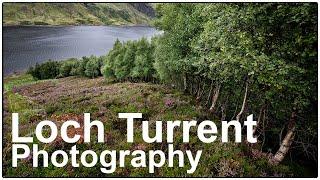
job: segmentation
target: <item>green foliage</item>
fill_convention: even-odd
[[[49,79],[56,78],[59,74],[59,63],[54,61],[49,60],[49,61],[43,63],[39,65],[40,64],[36,64],[35,67],[31,67],[28,71],[28,73],[32,75],[35,78],[40,80],[43,79]]]
[[[61,63],[59,70],[61,78],[62,77],[67,77],[72,75],[76,75],[76,73],[75,69],[77,68],[78,64],[78,63],[77,59],[72,58],[72,59],[67,60],[62,62]]]
[[[164,31],[163,35],[158,41],[155,53],[155,66],[159,74],[163,81],[168,82],[177,80],[182,81],[181,76],[190,71],[194,71],[191,68],[192,62],[188,61],[187,57],[191,52],[191,43],[192,39],[198,35],[201,31],[202,27],[201,28],[202,23],[201,18],[195,11],[199,5],[191,4],[174,4],[170,5],[164,4],[159,4],[156,9],[157,11],[157,18],[155,21],[155,26]],[[173,18],[176,21],[172,21]]]
[[[134,62],[134,66],[131,72],[131,76],[134,78],[142,79],[147,80],[147,81],[151,79],[154,73],[153,63],[153,59],[152,55],[153,51],[153,48],[149,42],[145,38],[141,38],[137,43],[136,57]]]
[[[113,49],[111,49],[105,58],[104,63],[103,69],[102,70],[104,77],[109,78],[114,78],[115,76],[115,72],[113,68],[114,66],[114,62],[116,58],[120,53],[122,48],[122,43],[117,39],[114,44],[113,47]]]
[[[87,57],[83,57],[80,61],[79,59],[79,63],[78,65],[74,70],[74,74],[80,76],[85,76],[86,65],[89,60],[89,58]]]
[[[30,74],[36,79],[49,79],[65,77],[72,76],[82,76],[92,78],[94,78],[102,75],[101,70],[101,69],[103,65],[104,56],[100,57],[91,56],[89,57],[83,57],[83,58],[78,60],[78,59],[73,58],[63,61],[57,62],[53,61],[49,61],[41,64],[37,64],[33,67],[32,67],[28,70],[28,74]]]
[[[88,59],[90,60],[86,63],[85,70],[85,75],[88,77],[93,78],[97,77],[101,75],[101,71],[100,71],[102,64],[102,58],[98,58],[94,56],[92,56]]]
[[[173,84],[195,95],[205,106],[210,106],[214,91],[210,90],[221,86],[220,94],[217,101],[216,114],[227,119],[234,118],[233,114],[240,111],[245,94],[245,87],[249,88],[245,104],[243,117],[253,113],[257,119],[265,105],[269,110],[264,115],[269,127],[273,129],[275,136],[269,134],[268,138],[274,139],[288,123],[292,112],[298,113],[300,117],[295,123],[299,129],[304,128],[309,121],[316,122],[317,111],[311,105],[317,103],[317,6],[313,3],[296,3],[292,4],[286,3],[242,3],[188,4],[175,3],[177,4],[160,4],[156,6],[157,16],[154,25],[165,32],[157,40],[154,54],[155,60],[154,66],[160,79],[165,82]],[[308,136],[316,137],[315,133],[308,133],[297,131],[300,140],[311,145],[308,150],[298,144],[295,144],[309,157],[310,151],[315,152],[315,141],[310,142]],[[276,151],[278,146],[273,139],[264,144],[265,148],[271,147],[272,151]],[[316,133],[317,127],[311,123],[309,128]]]
[[[155,71],[153,67],[154,60],[153,55],[154,50],[153,46],[145,37],[137,41],[129,41],[125,43],[121,43],[118,39],[115,43],[112,50],[111,49],[104,61],[103,72],[104,77],[108,79],[112,78],[116,78],[116,79],[121,81],[126,80],[136,80],[151,81],[154,77]]]
[[[135,53],[136,49],[135,44],[129,41],[121,47],[118,52],[119,54],[115,57],[114,62],[114,74],[117,79],[122,80],[126,79],[129,77],[133,64],[135,61]]]

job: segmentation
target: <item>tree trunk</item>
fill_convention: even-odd
[[[265,114],[266,104],[265,102],[260,109],[259,116],[258,117],[257,124],[253,130],[253,135],[258,131],[256,130],[260,127],[261,119],[263,118],[262,115],[264,112]]]
[[[197,86],[196,84],[195,94],[193,94],[197,97],[201,90],[201,84],[202,82],[200,77],[198,78],[196,78],[196,82]]]
[[[240,121],[241,115],[243,114],[245,107],[247,99],[248,88],[249,84],[247,80],[246,83],[246,84],[244,97],[242,107],[240,111],[236,117],[236,120],[239,121]]]
[[[212,104],[209,110],[210,112],[214,112],[215,111],[215,107],[218,99],[221,86],[220,83],[216,88],[214,92],[214,94],[212,98]]]
[[[229,101],[226,100],[221,107],[221,121],[225,121],[226,117],[226,110],[227,102]]]
[[[201,92],[201,79],[199,82],[198,89],[196,95],[196,101],[198,102],[200,98]]]
[[[199,103],[200,102],[203,95],[205,91],[206,82],[204,80],[203,82],[202,89],[200,85],[199,86],[199,90],[197,94],[196,101]]]
[[[192,93],[190,94],[195,95],[196,95],[197,91],[198,87],[197,89],[198,85],[197,82],[194,81],[197,81],[196,78],[197,77],[193,78],[192,79]]]
[[[288,125],[288,129],[287,133],[285,137],[282,141],[280,147],[276,153],[269,162],[274,165],[278,165],[281,161],[282,162],[289,150],[291,145],[294,138],[295,130],[296,127],[295,126],[296,113],[294,110],[291,115],[291,117],[290,121]]]
[[[189,86],[190,92],[189,92],[192,96],[193,92],[193,86],[194,86],[193,82],[193,78],[191,76],[190,78],[190,88]]]
[[[210,100],[211,95],[213,88],[213,79],[211,82],[210,88],[207,99],[205,105],[206,106],[207,106]]]
[[[183,77],[184,88],[184,92],[187,92],[187,74],[185,73]]]

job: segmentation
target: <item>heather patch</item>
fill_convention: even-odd
[[[184,168],[170,168],[165,165],[156,170],[154,174],[149,174],[147,168],[133,168],[129,166],[119,168],[111,175],[107,175],[100,172],[99,167],[89,168],[82,167],[76,168],[68,166],[66,171],[55,167],[50,164],[48,168],[32,168],[32,154],[18,164],[17,168],[11,168],[11,138],[10,134],[11,124],[9,115],[13,112],[19,112],[20,120],[21,135],[34,136],[35,125],[42,120],[50,118],[59,128],[64,121],[72,119],[80,123],[80,128],[69,128],[67,132],[68,136],[80,135],[80,140],[73,144],[65,143],[60,136],[54,142],[47,144],[37,142],[39,149],[43,149],[51,153],[57,149],[66,150],[76,145],[80,152],[90,149],[98,153],[106,149],[118,149],[141,150],[145,151],[158,149],[167,152],[168,148],[166,142],[149,144],[143,141],[140,121],[135,122],[134,143],[126,143],[126,121],[117,117],[118,112],[140,112],[144,114],[142,120],[150,121],[150,137],[155,136],[155,120],[190,120],[195,119],[200,121],[208,119],[216,122],[216,119],[202,107],[195,102],[194,98],[166,86],[146,83],[133,83],[127,82],[110,84],[105,82],[103,78],[90,79],[75,77],[69,77],[52,80],[37,81],[26,83],[16,84],[4,94],[4,125],[5,129],[4,146],[4,173],[10,176],[16,176],[23,171],[23,176],[71,177],[78,176],[84,177],[119,176],[151,177],[166,176],[185,176],[184,171],[190,168],[190,164],[186,164]],[[223,144],[219,142],[208,144],[202,143],[196,138],[196,129],[190,128],[190,143],[182,143],[182,130],[175,131],[173,145],[175,149],[194,152],[201,149],[205,152],[196,171],[188,176],[223,176],[254,176],[261,175],[265,176],[290,175],[290,170],[285,166],[281,166],[270,168],[264,155],[257,154],[255,158],[250,158],[242,148],[232,143]],[[83,112],[91,113],[91,119],[103,121],[105,129],[105,143],[97,143],[96,129],[92,129],[92,140],[89,144],[83,142]],[[21,75],[21,82],[28,82],[24,79],[29,77]],[[130,164],[130,159],[126,159],[125,165]],[[11,82],[10,78],[5,80],[5,84]],[[165,125],[162,131],[166,131]],[[44,132],[45,136],[50,132]],[[177,165],[178,161],[173,163]]]

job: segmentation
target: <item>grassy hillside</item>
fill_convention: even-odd
[[[6,25],[79,25],[83,24],[88,25],[125,25],[144,24],[148,24],[150,19],[154,14],[152,6],[146,3],[3,3],[3,24]]]
[[[197,170],[192,174],[186,174],[186,168],[171,168],[164,166],[156,170],[155,174],[148,174],[148,168],[134,168],[128,164],[125,168],[117,168],[113,174],[102,174],[98,167],[88,168],[81,166],[77,168],[68,165],[64,168],[58,168],[51,165],[47,168],[32,168],[32,157],[20,161],[17,168],[11,168],[11,112],[19,112],[21,135],[31,134],[37,123],[46,118],[54,121],[58,126],[65,121],[72,118],[80,122],[83,121],[83,112],[90,112],[92,119],[98,119],[105,124],[107,142],[102,144],[93,142],[89,143],[77,142],[77,147],[82,150],[89,149],[96,151],[107,149],[119,150],[124,149],[132,150],[141,149],[147,151],[153,149],[160,149],[167,152],[165,143],[145,143],[142,139],[140,126],[137,122],[134,134],[135,143],[126,143],[126,119],[117,119],[117,112],[142,112],[144,118],[154,125],[156,120],[188,120],[195,119],[199,120],[210,119],[219,124],[206,110],[197,104],[192,96],[184,94],[166,86],[148,83],[106,83],[102,77],[93,79],[74,77],[34,81],[30,75],[23,74],[9,76],[4,79],[4,125],[3,174],[7,177],[13,176],[26,177],[30,176],[55,177],[88,177],[111,176],[128,176],[132,177],[143,176],[169,176],[173,177],[196,176],[220,177],[231,176],[241,177],[246,176],[301,176],[302,167],[290,164],[290,166],[285,165],[273,166],[269,165],[264,154],[258,154],[254,158],[248,155],[246,146],[233,143],[222,143],[218,141],[209,144],[203,143],[196,137],[196,129],[191,129],[190,143],[181,143],[182,131],[177,131],[174,136],[176,140],[173,147],[183,150],[204,150]],[[44,148],[50,153],[58,149],[68,150],[71,146],[58,138],[52,144],[40,144],[40,148]],[[69,129],[71,134],[81,134],[83,130],[79,129]],[[155,133],[155,129],[151,129],[151,134]]]

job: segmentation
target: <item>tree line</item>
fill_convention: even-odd
[[[119,81],[146,81],[159,82],[172,85],[181,90],[194,96],[196,101],[222,120],[228,120],[235,119],[241,122],[250,114],[254,114],[257,125],[254,131],[255,136],[259,139],[259,151],[273,153],[269,163],[276,164],[282,162],[289,152],[298,158],[304,158],[317,162],[317,31],[317,5],[313,3],[228,3],[196,4],[171,3],[157,5],[154,26],[164,33],[150,40],[144,39],[125,42],[116,41],[112,49],[106,56],[85,58],[79,61],[71,60],[60,62],[47,62],[48,67],[42,67],[38,65],[30,70],[31,74],[38,79],[42,79],[75,75],[86,76],[92,78],[102,75],[107,79],[113,79]]]
[[[40,64],[37,63],[34,67],[30,67],[28,71],[33,77],[40,80],[44,79],[61,78],[71,76],[80,76],[92,78],[104,75],[108,80],[115,81],[155,81],[156,77],[156,73],[153,67],[154,58],[153,57],[153,52],[154,46],[145,38],[134,41],[121,42],[117,39],[115,42],[113,47],[107,55],[96,57],[97,56],[84,57],[80,59],[72,58],[62,61],[54,61],[50,60]]]
[[[195,96],[198,101],[207,106],[209,110],[223,120],[235,119],[242,122],[247,115],[253,113],[257,122],[257,127],[254,134],[259,138],[261,150],[273,153],[270,163],[275,164],[282,162],[292,146],[293,156],[300,156],[302,151],[307,159],[317,161],[317,24],[317,5],[313,3],[215,3],[213,4],[161,4],[156,7],[157,17],[155,23],[157,28],[164,31],[155,48],[155,67],[161,80],[175,84],[183,90]]]
[[[85,77],[94,78],[102,75],[101,70],[101,68],[103,64],[103,56],[99,57],[93,56],[93,55],[89,57],[84,57],[80,59],[72,58],[69,59],[64,61],[54,61],[50,60],[40,64],[37,63],[34,67],[30,67],[28,71],[28,73],[32,75],[34,78],[39,80],[46,79],[61,78],[71,76],[81,76]]]

